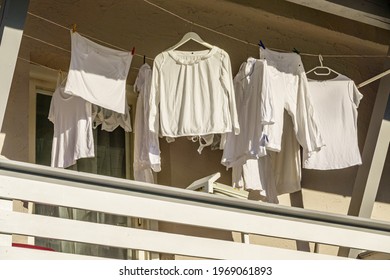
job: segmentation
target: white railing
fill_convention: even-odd
[[[140,218],[228,231],[305,241],[381,252],[390,253],[390,224],[366,219],[329,214],[301,209],[221,197],[215,195],[132,181],[65,170],[59,170],[30,164],[0,160],[0,203],[7,206],[7,201],[16,200],[95,211],[123,216]],[[0,206],[0,255],[0,259],[42,259],[93,258],[88,256],[75,255],[58,252],[50,252],[12,247],[9,236],[14,234],[78,242],[130,249],[214,259],[333,259],[338,257],[326,255],[245,243],[150,230],[72,220],[26,213],[15,212]]]

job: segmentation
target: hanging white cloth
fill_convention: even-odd
[[[275,123],[270,126],[266,126],[265,128],[269,141],[267,148],[278,152],[281,148],[281,143],[283,128],[283,118],[284,110],[287,110],[292,119],[296,137],[301,146],[305,148],[310,153],[320,150],[324,145],[318,126],[318,121],[313,111],[312,104],[308,90],[307,79],[301,59],[299,55],[295,53],[282,53],[266,49],[260,48],[260,58],[267,60],[268,65],[267,69],[269,72],[274,103],[274,113]]]
[[[238,135],[239,131],[230,61],[228,54],[220,48],[213,46],[210,50],[189,52],[172,50],[161,53],[154,60],[151,90],[149,127],[154,132],[158,133],[162,136],[174,137],[187,136],[201,136],[219,133],[234,132]]]
[[[140,68],[134,85],[134,91],[139,93],[137,101],[134,129],[134,161],[133,165],[134,173],[134,179],[140,181],[154,183],[153,171],[158,172],[161,170],[161,164],[159,144],[158,134],[149,130],[148,127],[149,105],[150,89],[151,85],[152,73],[151,67],[147,64],[143,64]]]
[[[71,32],[71,59],[67,82],[65,88],[65,92],[69,94],[78,96],[92,103],[119,113],[124,114],[126,101],[126,80],[132,59],[132,53],[116,50],[102,46],[88,39],[83,37],[76,32]]]
[[[357,109],[363,96],[358,90],[353,81],[344,75],[340,75],[332,79],[319,81],[309,80],[309,88],[314,110],[319,118],[319,127],[327,145],[319,151],[310,155],[306,149],[303,150],[303,167],[309,169],[318,169],[322,170],[339,169],[361,164],[362,162],[358,145],[357,124],[358,113]]]
[[[273,102],[269,86],[269,80],[266,69],[267,65],[266,61],[252,58],[248,58],[241,66],[239,71],[234,79],[234,84],[239,125],[240,125],[240,134],[236,135],[232,132],[227,134],[226,141],[222,158],[221,163],[229,168],[235,165],[242,165],[249,159],[256,159],[266,155],[266,147],[267,137],[263,132],[263,125],[273,123]]]
[[[66,168],[76,163],[76,160],[81,158],[94,157],[94,143],[92,129],[92,114],[91,103],[77,96],[68,95],[64,91],[64,86],[58,82],[57,87],[53,95],[50,106],[48,118],[54,125],[54,129],[51,159],[51,166],[54,167]]]
[[[306,74],[300,56],[295,53],[282,53],[266,49],[260,48],[260,58],[267,60],[268,67],[271,83],[272,92],[274,104],[274,117],[275,123],[272,125],[265,125],[264,130],[268,137],[267,150],[276,152],[276,155],[270,157],[273,168],[273,173],[275,177],[276,191],[277,195],[295,192],[301,190],[301,159],[299,149],[299,143],[306,150],[309,156],[314,153],[319,151],[325,145],[319,128],[317,116],[314,111],[308,88],[308,84]]]
[[[121,114],[111,110],[103,108],[99,106],[92,104],[92,110],[93,128],[95,129],[99,126],[101,126],[101,129],[110,132],[114,131],[118,127],[122,128],[127,132],[131,132],[132,130],[131,122],[130,109],[126,101],[126,107],[125,114]]]

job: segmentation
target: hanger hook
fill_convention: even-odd
[[[321,54],[319,54],[319,61],[322,68],[323,66],[323,58]]]

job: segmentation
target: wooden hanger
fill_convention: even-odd
[[[305,73],[308,74],[312,72],[314,72],[315,75],[322,76],[327,76],[331,74],[332,73],[339,75],[341,75],[341,74],[332,69],[328,67],[323,65],[323,58],[321,54],[320,53],[319,58],[320,66],[317,66],[310,70]],[[327,70],[327,72],[317,72],[317,70]]]
[[[199,35],[197,33],[193,32],[187,32],[183,37],[178,43],[168,49],[167,50],[167,51],[174,50],[183,45],[189,41],[192,40],[210,49],[214,47],[210,44],[201,39]]]

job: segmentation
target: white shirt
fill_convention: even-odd
[[[140,181],[154,183],[154,179],[152,171],[159,172],[161,169],[161,164],[159,144],[158,134],[150,131],[148,128],[149,104],[150,89],[152,76],[152,72],[151,68],[148,64],[144,64],[140,67],[134,86],[135,91],[139,93],[137,101],[134,129],[134,161],[133,165],[134,169],[134,179]]]
[[[51,162],[51,166],[54,167],[66,168],[76,163],[77,159],[89,157],[94,157],[94,145],[92,129],[91,104],[80,97],[68,95],[64,91],[63,86],[59,86],[54,93],[51,102],[48,118],[54,125],[54,131],[52,147]]]
[[[159,132],[161,136],[177,137],[182,136],[200,136],[218,133],[224,133],[233,131],[238,135],[239,129],[234,93],[233,80],[229,55],[223,50],[214,46],[210,50],[190,52],[172,50],[161,53],[155,58],[154,62],[151,89],[149,127],[154,132]]]
[[[266,144],[268,149],[278,152],[281,150],[281,145],[283,129],[284,110],[287,110],[292,119],[296,137],[300,145],[310,153],[320,150],[324,143],[318,128],[318,121],[312,109],[312,104],[308,90],[307,79],[301,59],[299,55],[295,53],[282,53],[266,49],[260,48],[260,58],[267,60],[269,74],[271,82],[270,85],[273,96],[274,104],[274,115],[275,121],[273,125],[264,127],[270,143]]]
[[[304,149],[303,155],[304,163],[304,168],[325,170],[330,169],[338,169],[361,164],[361,157],[358,145],[357,128],[358,106],[363,96],[358,90],[352,80],[345,76],[341,75],[333,79],[322,81],[309,80],[309,87],[311,98],[313,102],[313,109],[319,117],[319,128],[326,144],[321,150],[309,156],[307,150]]]
[[[268,137],[267,149],[276,153],[270,153],[269,159],[272,164],[272,173],[267,176],[274,176],[276,191],[277,195],[295,192],[301,189],[301,161],[299,144],[308,152],[308,156],[320,150],[325,145],[318,124],[318,119],[314,111],[310,94],[308,88],[308,82],[300,56],[295,53],[283,53],[260,48],[260,58],[267,60],[268,70],[270,77],[270,86],[273,97],[274,105],[274,124],[270,125],[265,125],[264,131]]]
[[[248,159],[244,165],[240,166],[234,166],[232,171],[232,175],[233,187],[243,187],[247,190],[252,192],[256,191],[260,196],[260,200],[271,203],[279,203],[277,196],[276,189],[275,177],[273,175],[272,163],[268,156],[265,156],[258,159]]]
[[[71,32],[71,59],[67,82],[65,88],[65,92],[69,94],[78,96],[92,103],[119,113],[125,114],[126,92],[126,80],[132,59],[132,53],[112,49],[105,47],[83,37],[75,32]]]
[[[263,195],[263,200],[272,203],[278,203],[277,195],[289,193],[293,193],[301,189],[301,166],[300,147],[297,141],[293,127],[292,120],[288,113],[284,111],[284,125],[280,152],[271,151],[267,151],[267,155],[256,160],[252,159],[247,160],[243,166],[233,166],[232,178],[233,180],[233,186],[239,187],[243,187],[248,190],[257,190],[262,197]]]
[[[266,155],[266,135],[263,134],[263,124],[273,124],[273,102],[269,87],[269,81],[266,70],[267,64],[265,60],[260,60],[252,58],[248,58],[248,60],[242,64],[239,71],[234,79],[234,83],[239,124],[240,126],[240,134],[236,135],[231,132],[227,134],[226,141],[222,158],[221,163],[229,168],[236,165],[244,164],[247,159],[256,159],[262,156]]]

